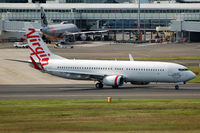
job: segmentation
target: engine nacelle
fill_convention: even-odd
[[[123,76],[116,75],[114,76],[108,76],[104,77],[103,82],[105,85],[112,86],[116,86],[114,87],[118,86],[122,86],[124,84],[124,80]]]
[[[81,36],[80,36],[82,41],[85,41],[87,38],[86,34],[81,34]]]
[[[131,84],[140,85],[147,85],[151,83],[149,82],[144,82],[135,81],[131,82]]]

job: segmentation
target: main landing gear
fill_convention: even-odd
[[[103,83],[99,82],[95,84],[96,88],[103,88]]]
[[[119,86],[112,86],[113,89],[115,89],[119,88]]]

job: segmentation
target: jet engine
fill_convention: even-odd
[[[149,82],[144,82],[135,81],[131,82],[131,84],[140,85],[147,85],[151,83]]]
[[[82,41],[85,41],[87,38],[86,34],[81,34],[81,36],[80,36]]]
[[[123,76],[116,75],[114,76],[108,76],[104,77],[103,82],[105,85],[112,86],[116,87],[121,86],[124,84],[124,80]]]

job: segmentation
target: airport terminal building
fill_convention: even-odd
[[[23,21],[40,22],[40,6],[43,6],[45,10],[47,18],[50,23],[59,23],[63,21],[68,21],[77,24],[77,26],[83,30],[89,29],[96,30],[104,28],[115,29],[137,29],[138,11],[138,4],[134,3],[116,4],[91,4],[81,3],[77,4],[73,3],[56,3],[52,4],[52,3],[43,4],[27,3],[18,3],[14,4],[8,3],[2,3],[0,6],[0,20],[19,21]],[[200,21],[200,4],[184,4],[174,3],[172,4],[141,4],[140,16],[141,20],[141,29],[151,30],[155,30],[157,26],[163,26],[165,27],[170,25],[171,20]]]
[[[108,29],[112,31],[133,31],[133,32],[138,30],[138,17],[140,17],[140,29],[143,31],[156,31],[156,27],[169,27],[172,21],[181,21],[200,22],[200,3],[166,3],[141,3],[140,8],[140,16],[138,10],[138,3],[132,3],[132,1],[123,3],[74,3],[69,3],[71,2],[65,3],[60,2],[38,3],[0,3],[0,35],[3,31],[14,30],[22,30],[24,21],[28,22],[32,22],[36,28],[41,28],[40,23],[40,5],[45,9],[47,19],[49,24],[53,24],[60,23],[63,21],[67,21],[75,24],[82,30],[97,30]],[[175,28],[173,31],[177,31]],[[192,29],[197,29],[196,27]]]

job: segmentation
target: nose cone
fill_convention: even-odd
[[[39,30],[44,33],[46,33],[49,29],[46,27],[42,28]]]
[[[191,71],[189,71],[187,75],[188,81],[193,79],[197,76]]]

